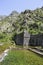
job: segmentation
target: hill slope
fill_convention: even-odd
[[[0,20],[0,35],[2,35],[0,38],[4,36],[5,36],[5,39],[8,39],[6,38],[7,36],[10,40],[12,36],[15,32],[18,34],[24,31],[25,30],[26,30],[31,34],[35,35],[41,33],[43,33],[43,6],[42,8],[38,8],[35,10],[26,10],[23,12],[19,13],[15,11],[13,11],[10,15],[5,17],[4,19]],[[10,36],[9,37],[9,35],[10,35]],[[5,40],[4,39],[4,41],[5,41]]]

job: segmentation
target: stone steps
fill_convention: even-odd
[[[5,56],[9,55],[8,54],[9,49],[6,49],[0,56],[0,62],[2,62],[4,60]]]
[[[41,56],[43,56],[43,52],[41,52],[35,49],[29,48],[27,49]]]

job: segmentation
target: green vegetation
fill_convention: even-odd
[[[7,44],[6,43],[12,44],[11,43],[13,42],[14,44],[12,37],[13,39],[15,35],[18,34],[22,33],[24,30],[27,30],[30,34],[35,35],[41,33],[43,33],[43,7],[32,11],[30,10],[25,10],[25,11],[20,13],[20,15],[18,12],[14,11],[8,16],[7,15],[4,19],[0,20],[0,44],[3,43]]]
[[[20,13],[20,15],[18,12],[14,11],[8,16],[7,15],[4,19],[0,20],[0,43],[12,43],[13,42],[12,37],[13,39],[16,34],[20,34],[21,33],[25,31],[23,30],[27,30],[28,32],[29,33],[33,35],[36,35],[40,33],[43,33],[43,6],[42,8],[38,8],[38,9],[32,11],[30,10],[25,10],[25,11]]]
[[[27,50],[16,50],[12,49],[14,50],[10,51],[8,55],[2,63],[0,63],[0,65],[43,65],[43,58],[34,53]]]
[[[10,43],[11,44],[7,43],[4,43],[4,44],[0,46],[0,54],[4,52],[3,51],[9,48],[11,48],[9,47],[13,45]]]
[[[1,30],[0,31],[3,30],[2,32],[5,32],[9,34],[9,31],[11,33],[16,31],[17,34],[19,34],[25,30],[29,30],[27,31],[31,34],[37,35],[35,34],[43,33],[43,7],[41,8],[37,8],[37,9],[32,11],[30,10],[25,10],[25,11],[20,13],[20,15],[18,12],[14,11],[8,16],[4,19],[0,21],[0,23],[1,21],[0,26],[2,26]]]
[[[11,41],[12,34],[0,33],[0,43],[11,43],[12,39]]]
[[[24,30],[27,30],[28,31],[28,33],[32,34],[32,35],[35,35],[40,33],[43,33],[43,7],[32,11],[31,10],[26,10],[24,12],[21,12],[20,14],[18,12],[14,11],[9,16],[7,16],[4,19],[0,20],[0,55],[6,49],[10,48],[11,47],[13,46],[14,42],[13,40],[16,34],[19,34],[25,31]],[[2,63],[0,63],[0,65],[43,65],[43,58],[32,52],[29,51],[28,50],[25,50],[23,49],[23,50],[15,50],[14,48],[13,50],[9,51],[9,53],[7,57],[5,57],[5,60],[4,59]],[[16,46],[18,48],[18,46]],[[22,49],[22,46],[21,46]],[[1,44],[3,44],[1,45]],[[20,47],[20,46],[19,46]]]

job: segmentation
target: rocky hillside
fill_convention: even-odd
[[[35,34],[43,33],[43,6],[42,8],[38,8],[35,10],[26,10],[23,12],[21,12],[17,18],[16,22],[13,23],[15,24],[13,24],[17,33],[19,33],[25,30],[27,30],[29,33],[35,35],[33,34],[37,35]]]
[[[18,15],[18,12],[14,11],[10,14],[10,15],[1,20],[0,21],[0,33],[3,32],[9,33],[13,31],[14,29],[13,24],[16,20]]]
[[[36,34],[43,33],[43,6],[42,8],[38,8],[35,10],[26,10],[23,12],[19,13],[15,11],[13,11],[10,15],[5,17],[5,18],[0,20],[0,35],[2,33],[6,33],[10,34],[16,32],[16,33],[20,33],[24,31],[25,30],[26,30],[31,34]]]

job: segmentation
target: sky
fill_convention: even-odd
[[[9,15],[12,11],[16,10],[15,11],[19,12],[23,11],[27,9],[34,10],[34,9],[39,8],[43,6],[43,0],[0,0],[0,15]]]

